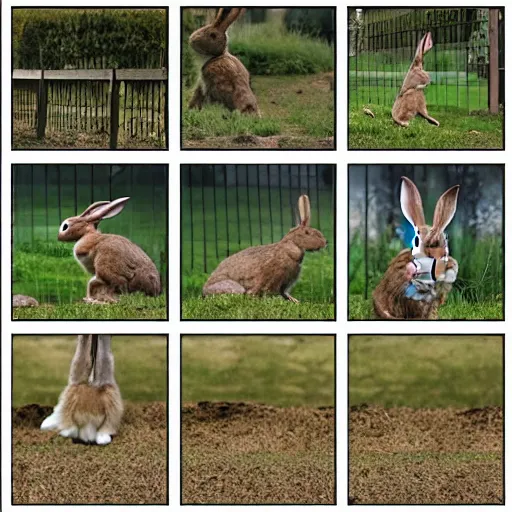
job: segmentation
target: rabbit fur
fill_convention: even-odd
[[[373,292],[373,301],[375,317],[383,319],[418,319],[422,320],[438,318],[438,309],[445,301],[458,272],[458,262],[448,255],[448,248],[447,239],[444,231],[455,215],[459,189],[459,185],[455,185],[446,191],[439,199],[435,208],[432,227],[426,225],[420,193],[412,181],[406,177],[402,177],[400,202],[403,214],[413,226],[415,231],[415,236],[412,249],[404,249],[391,261],[381,281]],[[445,270],[438,278],[431,292],[429,300],[414,300],[405,296],[406,287],[415,279],[416,267],[413,262],[419,253],[437,260],[442,260],[445,265]]]
[[[80,440],[85,443],[95,443],[99,445],[105,445],[110,443],[113,435],[117,433],[123,412],[123,405],[120,392],[114,377],[114,359],[111,350],[111,335],[78,335],[76,350],[71,365],[68,384],[61,394],[52,414],[41,423],[41,430],[57,430],[61,436]]]
[[[121,212],[125,204],[131,198],[125,197],[110,201],[101,201],[93,203],[81,215],[65,219],[61,225],[58,236],[58,241],[75,241],[74,256],[78,263],[89,273],[93,275],[88,284],[86,297],[84,301],[91,303],[105,303],[118,301],[116,294],[125,293],[142,292],[150,296],[158,296],[161,292],[160,276],[153,262],[142,249],[126,238],[118,235],[110,234],[102,234],[97,228],[99,221],[113,217]]]
[[[326,247],[327,242],[321,232],[310,227],[310,204],[308,196],[302,195],[298,200],[300,219],[299,224],[293,228],[277,243],[247,248],[230,256],[221,262],[208,279],[203,288],[203,296],[215,294],[247,294],[251,295],[278,294],[286,299],[296,303],[300,302],[291,296],[289,292],[299,277],[302,262],[306,251],[315,251]]]
[[[401,126],[406,127],[409,125],[409,121],[417,115],[419,115],[426,119],[429,123],[439,126],[439,122],[428,114],[425,98],[423,90],[430,82],[430,78],[427,72],[423,71],[423,60],[424,56],[433,46],[432,37],[430,31],[423,36],[419,43],[413,60],[392,109],[392,117],[395,122]]]
[[[256,98],[251,88],[249,73],[239,59],[229,53],[227,30],[232,23],[245,12],[245,8],[220,8],[215,19],[212,23],[193,32],[189,39],[189,43],[192,48],[205,62],[202,66],[199,80],[189,104],[190,109],[196,108],[201,109],[203,105],[211,103],[222,104],[231,111],[237,110],[242,113],[260,115]]]

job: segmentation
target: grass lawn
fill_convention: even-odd
[[[459,298],[452,299],[450,295],[447,302],[439,308],[439,319],[444,320],[503,320],[503,302],[500,297],[493,301],[489,300],[481,302],[469,302]],[[366,300],[360,295],[353,295],[349,297],[349,320],[367,320],[373,318],[373,303],[371,298]]]
[[[187,106],[194,89],[183,89],[182,140],[182,148],[237,148],[252,147],[266,149],[284,149],[289,148],[308,149],[334,149],[334,96],[325,73],[313,75],[269,76],[252,76],[252,87],[257,97],[262,116],[261,118],[233,113],[218,105],[209,105],[201,110],[189,110]]]
[[[249,335],[211,335],[205,336],[187,335],[182,338],[182,402],[213,401],[253,401],[282,407],[299,406],[317,407],[322,406],[333,406],[335,402],[335,367],[334,362],[335,344],[333,336],[311,335],[265,335],[261,336]]]
[[[377,117],[373,118],[363,113],[362,106],[357,107],[351,104],[349,111],[349,149],[503,149],[503,128],[504,118],[503,114],[495,115],[478,112],[468,113],[467,109],[447,108],[442,107],[438,109],[433,105],[429,110],[429,114],[440,122],[439,128],[430,124],[421,117],[415,117],[407,128],[399,127],[391,117],[392,102],[388,105],[367,105]]]
[[[13,308],[12,320],[62,320],[66,319],[81,320],[167,320],[167,301],[164,294],[157,297],[150,297],[137,293],[138,294],[122,295],[118,303],[101,305],[93,305],[79,302],[68,304],[41,304],[37,307],[23,307]]]
[[[66,385],[70,365],[75,349],[76,335],[15,335],[13,343],[13,406],[17,407],[29,403],[37,403],[43,405],[56,405],[60,393]],[[166,401],[167,397],[167,337],[158,335],[113,335],[112,343],[116,367],[115,376],[124,400],[139,402]]]
[[[352,335],[349,339],[349,404],[354,405],[365,403],[385,407],[396,407],[403,406],[415,408],[460,407],[482,407],[492,405],[503,406],[503,394],[502,337],[490,335],[449,336],[437,335],[404,336],[394,335]]]
[[[316,302],[303,302],[296,304],[287,301],[280,297],[266,297],[262,298],[232,295],[222,295],[205,298],[189,298],[182,301],[182,319],[188,319],[207,320],[228,319],[251,320],[255,319],[298,320],[333,320],[335,313],[335,304]]]

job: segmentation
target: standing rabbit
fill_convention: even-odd
[[[250,74],[239,59],[229,53],[227,30],[236,19],[245,12],[245,8],[220,8],[215,19],[212,23],[193,32],[189,39],[190,46],[203,60],[200,78],[189,104],[189,108],[196,108],[201,109],[204,104],[213,103],[222,104],[231,111],[237,110],[243,113],[260,115],[256,98],[250,86]]]
[[[401,126],[406,127],[409,125],[409,121],[418,114],[424,118],[430,123],[439,126],[439,122],[428,114],[425,98],[423,90],[430,82],[430,78],[427,72],[423,71],[423,59],[425,54],[433,47],[433,43],[431,33],[429,32],[423,36],[419,43],[413,60],[392,109],[392,117],[395,122]]]
[[[100,233],[97,227],[101,220],[114,217],[121,212],[125,204],[131,198],[125,197],[110,201],[101,201],[93,203],[79,216],[67,218],[61,225],[58,236],[58,241],[76,241],[74,248],[74,255],[79,264],[89,273],[93,275],[87,286],[87,295],[84,301],[90,303],[96,303],[117,302],[116,294],[125,293],[142,292],[150,296],[158,296],[161,292],[160,276],[152,260],[147,256],[143,250],[126,238],[118,235]]]
[[[306,251],[315,251],[326,247],[327,242],[321,232],[310,227],[310,203],[307,195],[301,195],[298,201],[300,223],[289,231],[280,241],[276,243],[248,248],[234,254],[223,260],[209,278],[203,288],[203,296],[215,294],[247,294],[251,295],[274,294],[279,294],[286,299],[296,303],[300,302],[291,296],[289,292],[299,277],[302,262]]]
[[[114,377],[114,359],[111,350],[111,335],[79,335],[75,354],[71,363],[68,385],[61,394],[52,414],[41,423],[41,430],[57,430],[61,436],[80,440],[86,443],[94,443],[104,445],[111,443],[111,436],[117,433],[123,412],[123,405],[119,389]]]
[[[426,225],[420,193],[412,181],[402,176],[400,203],[403,214],[414,228],[413,249],[404,249],[392,260],[381,281],[373,293],[374,314],[380,319],[438,319],[438,307],[444,303],[458,272],[458,262],[449,256],[447,238],[444,231],[455,215],[459,189],[459,185],[451,187],[439,199],[435,208],[432,228]]]

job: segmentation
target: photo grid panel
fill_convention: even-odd
[[[506,490],[505,396],[510,307],[505,298],[509,181],[506,177],[505,82],[505,5],[411,6],[404,2],[380,7],[326,1],[320,5],[266,2],[240,7],[207,6],[157,0],[145,6],[114,1],[70,6],[58,1],[36,7],[12,0],[1,4],[2,63],[1,232],[1,486],[2,511],[56,505],[91,507],[269,505],[280,507],[378,505],[504,505]]]

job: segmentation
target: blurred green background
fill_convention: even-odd
[[[363,403],[387,407],[404,406],[415,408],[458,407],[463,408],[493,406],[504,406],[503,337],[498,335],[352,335],[349,338],[349,405],[359,405]]]
[[[188,335],[182,337],[182,402],[217,401],[251,401],[280,406],[335,406],[335,340],[333,336],[315,335],[267,335],[263,336],[245,335]]]

